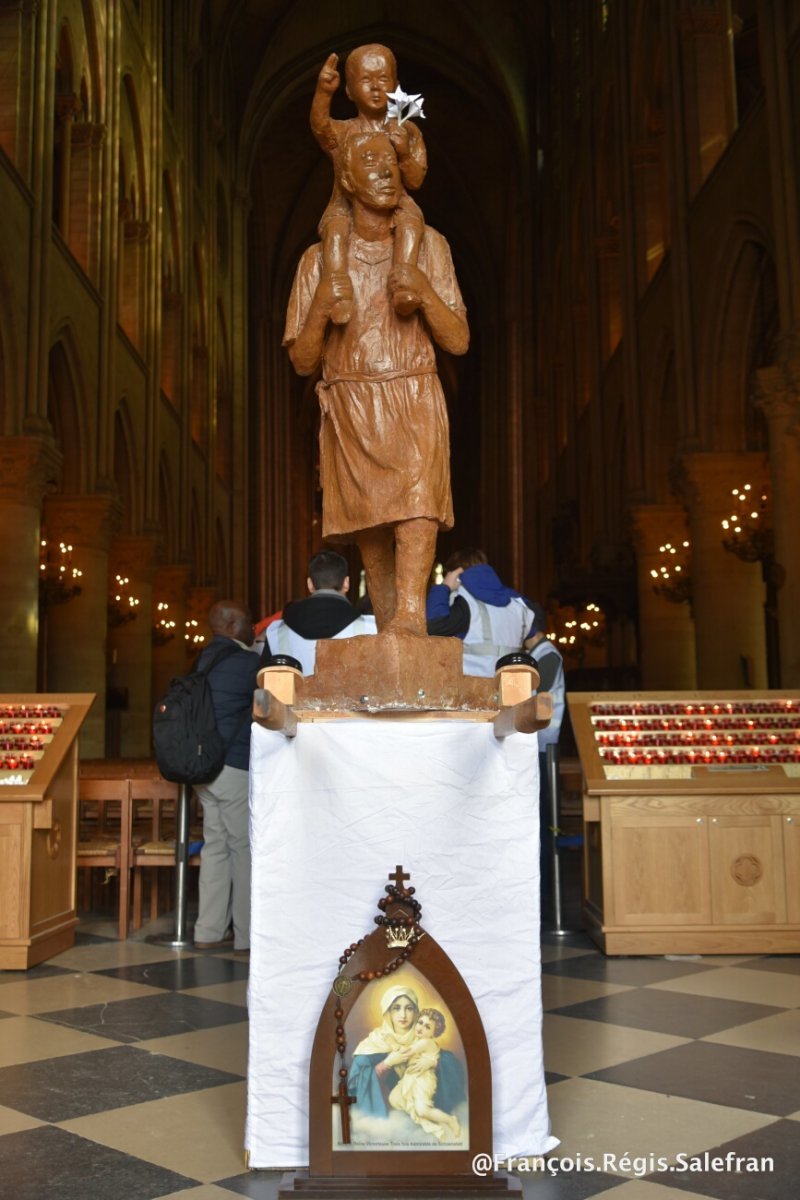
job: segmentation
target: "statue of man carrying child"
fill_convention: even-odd
[[[425,146],[419,128],[401,117],[387,117],[388,96],[399,89],[393,53],[379,44],[354,49],[346,63],[347,94],[357,107],[357,117],[342,122],[330,118],[330,98],[339,85],[336,54],[329,56],[320,73],[310,115],[313,131],[333,161],[336,186],[319,228],[322,241],[306,250],[297,269],[288,309],[284,341],[295,369],[303,376],[323,371],[317,387],[321,407],[320,454],[323,497],[323,537],[328,541],[358,543],[379,631],[426,635],[425,598],[439,530],[453,527],[449,461],[449,430],[445,400],[436,370],[434,343],[453,354],[465,354],[469,341],[468,325],[448,246],[441,235],[427,225],[406,189],[419,187],[426,170]]]

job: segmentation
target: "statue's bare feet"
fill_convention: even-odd
[[[395,312],[401,316],[410,316],[420,307],[421,299],[415,292],[407,290],[403,290],[397,289],[392,296],[392,301]]]

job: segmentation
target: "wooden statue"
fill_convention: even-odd
[[[335,55],[322,68],[312,111],[313,128],[335,162],[336,191],[323,222],[323,242],[305,251],[297,270],[288,309],[284,341],[295,369],[303,376],[323,371],[317,388],[322,412],[320,447],[324,537],[330,541],[358,543],[379,631],[426,636],[425,595],[434,559],[437,531],[453,527],[449,461],[449,430],[445,401],[436,370],[434,343],[454,354],[465,354],[469,341],[467,321],[448,246],[442,235],[421,223],[421,215],[402,185],[414,186],[424,172],[424,148],[418,129],[386,120],[387,96],[397,84],[393,55],[383,47],[369,46],[353,51],[347,65],[348,93],[357,105],[359,115],[350,122],[330,121],[328,102],[338,83]]]

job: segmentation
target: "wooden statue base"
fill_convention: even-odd
[[[278,1192],[278,1200],[413,1200],[444,1200],[445,1196],[464,1200],[479,1200],[483,1197],[506,1196],[522,1197],[522,1182],[504,1172],[496,1172],[486,1176],[470,1175],[444,1176],[375,1176],[367,1177],[345,1176],[310,1176],[307,1170],[284,1174]]]
[[[540,677],[531,662],[504,665],[491,679],[463,675],[463,647],[459,639],[384,632],[377,635],[338,640],[321,640],[317,643],[315,674],[305,677],[291,665],[271,666],[260,670],[253,708],[253,720],[271,730],[295,737],[298,722],[354,717],[396,717],[402,719],[439,717],[493,722],[496,736],[502,738],[514,732],[533,733],[547,725],[552,715],[552,697],[547,693],[536,693]]]
[[[320,640],[317,645],[315,673],[298,685],[298,700],[312,706],[335,708],[358,706],[368,711],[414,710],[424,711],[497,709],[499,702],[497,681],[493,678],[485,679],[463,675],[463,646],[459,639],[384,632],[374,636],[335,640]]]

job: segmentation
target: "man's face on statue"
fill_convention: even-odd
[[[388,138],[383,135],[378,135],[352,147],[348,156],[348,170],[352,191],[356,198],[369,208],[392,209],[398,205],[400,194],[400,177],[395,150]]]

